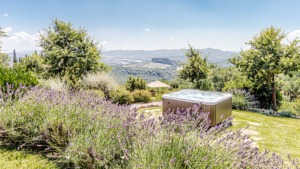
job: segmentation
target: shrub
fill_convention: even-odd
[[[294,102],[294,107],[295,111],[296,111],[294,115],[299,116],[300,116],[300,98],[297,98]]]
[[[30,71],[26,71],[19,65],[16,69],[10,68],[5,67],[7,68],[0,67],[0,82],[1,90],[3,90],[3,88],[7,89],[7,84],[12,85],[12,88],[10,88],[14,91],[17,90],[20,86],[20,84],[28,86],[35,86],[39,84],[37,77],[33,75]]]
[[[282,158],[274,153],[270,156],[269,151],[263,153],[250,146],[251,142],[248,135],[243,135],[241,129],[234,131],[226,130],[232,117],[225,120],[223,124],[209,128],[208,113],[199,112],[199,105],[195,106],[186,111],[166,112],[163,118],[154,119],[154,118],[147,119],[144,114],[125,106],[116,105],[100,97],[80,91],[60,92],[50,89],[35,87],[27,92],[25,96],[15,94],[22,97],[17,101],[12,102],[8,99],[4,102],[0,99],[0,139],[6,143],[17,144],[20,148],[31,146],[47,152],[55,152],[50,157],[65,165],[61,168],[73,168],[77,166],[81,168],[194,168],[284,168]],[[0,98],[10,98],[9,94],[2,93]],[[297,167],[297,162],[291,164]]]
[[[179,82],[175,80],[172,80],[168,82],[168,85],[171,86],[171,87],[176,89],[179,88]]]
[[[255,97],[245,90],[241,89],[233,89],[225,91],[233,95],[232,102],[232,108],[240,110],[248,110],[250,108],[254,107],[258,107],[258,101],[256,101]]]
[[[255,96],[255,97],[260,103],[260,107],[268,109],[272,107],[272,94],[271,85],[267,83],[266,84],[260,83],[255,82],[255,83],[252,82],[244,76],[240,77],[242,78],[236,78],[235,80],[225,83],[225,88],[224,86],[223,91],[229,90],[232,89],[243,89],[251,92],[251,94]],[[280,107],[282,98],[282,96],[279,90],[277,89],[275,89],[276,97],[276,103],[277,107]],[[276,86],[278,86],[278,82],[276,81],[275,80]]]
[[[281,116],[287,117],[291,117],[291,112],[285,111],[283,111],[279,113]]]
[[[213,91],[223,91],[221,90],[225,87],[225,83],[235,80],[237,78],[243,74],[235,67],[233,66],[225,68],[220,67],[215,69],[210,72],[208,76],[208,80],[211,81],[211,86]]]
[[[124,87],[121,86],[116,89],[110,92],[110,96],[109,96],[113,103],[118,103],[122,105],[125,104],[130,104],[134,102],[133,96],[132,95],[129,91],[124,88]]]
[[[143,90],[134,90],[136,91],[132,92],[132,95],[135,103],[137,103],[142,102],[147,103],[151,101],[151,93],[149,91]]]
[[[140,90],[145,90],[146,88],[146,81],[145,81],[141,78],[140,78],[138,74],[137,78],[133,76],[132,78],[130,74],[128,81],[127,79],[126,84],[126,86],[125,84],[127,90],[132,91],[137,90],[135,89]]]
[[[106,97],[108,97],[110,92],[115,89],[116,89],[118,84],[117,83],[113,77],[109,74],[105,72],[98,72],[96,73],[89,73],[86,75],[82,77],[82,83],[84,88],[89,89],[95,89],[103,91]]]
[[[46,80],[44,79],[39,79],[40,84],[45,87],[49,88],[50,87],[55,90],[58,91],[69,91],[71,88],[66,82],[58,77],[59,78],[50,78]]]

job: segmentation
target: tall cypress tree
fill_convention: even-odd
[[[16,63],[17,63],[17,61],[15,49],[14,48],[13,55],[13,62]]]

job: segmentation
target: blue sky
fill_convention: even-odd
[[[88,30],[88,33],[96,38],[102,45],[104,50],[145,50],[168,49],[178,49],[186,47],[189,41],[196,48],[202,49],[207,48],[214,48],[226,51],[239,51],[241,48],[246,49],[250,48],[244,43],[250,41],[252,37],[262,29],[273,25],[284,30],[289,33],[288,38],[291,39],[300,35],[300,13],[299,11],[300,1],[276,0],[218,0],[203,1],[199,0],[195,1],[187,0],[176,1],[162,0],[158,1],[154,0],[128,0],[120,1],[108,0],[104,1],[96,0],[25,0],[9,0],[5,1],[1,1],[0,10],[0,27],[6,31],[10,37],[3,39],[3,49],[10,53],[14,48],[17,51],[41,49],[36,44],[38,31],[50,24],[53,17],[56,17],[64,21],[70,21],[77,27],[81,26]]]

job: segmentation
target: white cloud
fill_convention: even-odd
[[[175,36],[176,35],[169,35],[169,40],[173,40]]]
[[[102,43],[99,43],[102,45],[110,43],[104,40]]]
[[[31,35],[27,33],[22,31],[23,32],[19,32],[15,33],[11,36],[4,38],[3,39],[3,50],[10,51],[11,51],[14,49],[19,50],[17,51],[30,50],[39,50],[40,48],[38,45],[39,36],[40,34],[44,34],[45,33],[41,31]],[[7,32],[8,31],[12,30],[12,28],[10,26],[9,28],[5,28]]]
[[[300,35],[300,30],[296,30],[291,32],[287,35],[287,39],[292,40],[298,37],[299,39]]]
[[[149,32],[150,30],[151,29],[147,28],[143,31]]]
[[[4,18],[5,17],[9,15],[6,13],[3,14]]]
[[[8,27],[4,29],[4,32],[9,33],[12,29],[12,27]]]

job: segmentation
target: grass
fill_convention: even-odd
[[[255,131],[253,134],[249,133],[250,137],[258,146],[260,151],[264,152],[266,148],[272,152],[276,151],[276,154],[281,156],[287,163],[288,160],[287,155],[290,154],[292,158],[300,158],[300,119],[289,118],[267,115],[251,112],[245,111],[233,110],[232,113],[235,117],[233,121],[233,125],[229,129],[235,131],[240,128],[244,128],[250,126],[248,131]],[[146,108],[138,110],[141,112],[145,110],[146,112],[150,111],[153,115],[151,116],[157,116],[161,115],[162,107],[155,107],[151,108]]]
[[[34,169],[38,168],[43,169],[48,169],[58,168],[58,167],[55,162],[50,161],[45,157],[41,155],[34,153],[26,151],[21,150],[21,151],[16,150],[16,148],[9,148],[5,146],[0,146],[0,168],[13,169],[17,168],[20,169],[28,169],[26,168]]]
[[[286,111],[291,112],[291,114],[296,116],[300,116],[300,112],[299,112],[294,108],[297,106],[296,102],[286,102],[285,101],[281,102],[282,104],[279,109],[278,111],[280,112],[282,111]]]
[[[233,110],[233,114],[235,117],[233,122],[233,126],[229,129],[235,130],[246,127],[246,126],[250,126],[249,130],[254,130],[260,134],[252,135],[250,133],[250,138],[254,139],[261,138],[260,140],[255,140],[255,141],[259,147],[259,150],[264,151],[265,147],[272,152],[276,151],[276,154],[280,155],[287,162],[287,155],[290,154],[292,158],[300,158],[300,120],[298,119],[289,118],[274,116],[269,116],[257,113],[250,112],[244,111]]]

